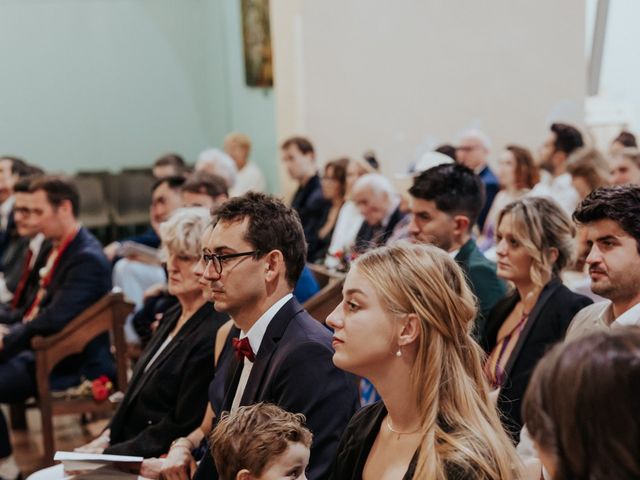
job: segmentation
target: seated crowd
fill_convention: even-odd
[[[144,233],[103,246],[79,221],[80,198],[72,179],[46,173],[14,156],[0,159],[0,403],[20,403],[37,394],[32,338],[60,333],[71,320],[117,286],[136,305],[124,328],[133,372],[123,397],[104,430],[77,452],[143,456],[139,473],[143,478],[248,480],[267,479],[509,479],[640,478],[640,416],[635,409],[640,375],[640,154],[632,134],[622,131],[605,154],[585,145],[579,129],[555,122],[536,156],[522,146],[509,145],[499,154],[495,176],[490,167],[491,141],[481,130],[464,131],[455,146],[443,145],[414,165],[407,190],[382,173],[374,154],[326,161],[320,172],[312,142],[300,136],[285,140],[281,148],[283,166],[298,186],[289,205],[265,192],[265,178],[250,157],[251,143],[246,134],[230,133],[221,149],[204,150],[192,171],[178,154],[167,154],[154,162],[149,227]],[[115,366],[107,334],[92,339],[83,352],[61,360],[51,374],[51,389],[61,391],[104,375],[115,380]],[[343,297],[324,323],[312,318],[303,305],[321,289],[313,272],[325,270],[341,280]],[[5,416],[0,411],[0,480],[20,478]],[[32,479],[65,478],[62,464],[33,473]]]

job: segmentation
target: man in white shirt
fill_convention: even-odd
[[[560,123],[555,123],[551,125],[549,133],[539,152],[538,163],[546,175],[541,176],[541,181],[532,190],[530,195],[550,197],[560,204],[567,214],[571,215],[579,201],[579,195],[572,185],[571,176],[566,170],[567,160],[570,154],[584,145],[581,133],[573,126]]]
[[[216,310],[227,313],[233,318],[236,328],[231,332],[236,356],[229,366],[221,405],[214,405],[214,410],[226,411],[263,401],[276,404],[288,411],[305,414],[307,423],[314,436],[308,479],[327,478],[342,433],[357,406],[358,394],[355,380],[334,366],[331,332],[309,315],[291,294],[305,263],[306,247],[302,226],[296,212],[273,197],[255,192],[250,192],[240,197],[233,198],[216,210],[216,224],[203,242],[204,278],[209,282],[210,296]],[[200,463],[194,479],[217,479],[212,457],[208,452]]]
[[[237,169],[236,181],[231,191],[231,196],[238,196],[250,191],[262,192],[265,191],[265,179],[259,167],[253,162],[249,160],[251,148],[251,141],[249,137],[243,133],[233,132],[226,136],[224,142],[224,150],[235,162]]]
[[[591,288],[593,292],[608,299],[584,308],[576,314],[567,331],[566,340],[571,340],[599,329],[614,328],[621,326],[640,325],[640,186],[633,185],[598,188],[585,198],[577,208],[573,216],[575,221],[585,229],[586,237],[589,253],[586,260],[591,278]],[[526,463],[536,464],[537,456],[531,438],[525,428],[522,432],[518,452]]]

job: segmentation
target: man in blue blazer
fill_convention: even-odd
[[[265,194],[252,192],[232,199],[216,212],[217,222],[207,240],[203,244],[206,267],[203,274],[209,285],[216,310],[228,313],[234,319],[236,356],[230,365],[225,382],[224,395],[220,405],[213,405],[217,418],[224,411],[232,411],[241,406],[264,401],[276,404],[290,412],[303,413],[314,436],[308,477],[313,480],[327,478],[342,433],[358,405],[357,385],[353,378],[332,364],[331,332],[310,316],[294,298],[291,293],[305,263],[306,249],[302,226],[296,213],[278,200]],[[211,455],[207,452],[195,474],[196,479],[218,479]],[[165,472],[167,478],[190,478],[169,475]]]
[[[40,272],[40,285],[32,301],[12,314],[13,323],[0,326],[0,403],[10,403],[23,401],[36,393],[35,366],[34,354],[30,347],[30,340],[37,335],[47,336],[59,332],[75,317],[111,290],[110,265],[103,253],[100,243],[78,223],[79,195],[74,185],[65,179],[53,176],[43,176],[34,180],[29,187],[31,202],[30,212],[39,229],[53,245],[45,265]],[[109,343],[106,335],[102,335],[91,342],[83,353],[66,357],[52,372],[52,385],[54,389],[65,388],[80,383],[80,377],[94,378],[102,374],[112,375],[114,366],[109,351]],[[12,463],[11,448],[5,417],[0,413],[0,467]],[[1,470],[0,478],[16,478],[19,472],[8,474]]]

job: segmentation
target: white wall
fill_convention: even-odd
[[[277,173],[271,168],[276,150],[273,92],[248,88],[244,83],[240,14],[240,1],[225,0],[0,0],[0,30],[4,39],[0,44],[0,153],[18,155],[49,170],[73,172],[79,169],[109,169],[114,171],[126,166],[146,166],[164,152],[176,151],[192,162],[206,146],[221,146],[225,134],[232,130],[246,131],[254,140],[254,158],[266,169],[270,187],[278,189]]]
[[[582,121],[586,67],[584,55],[584,1],[470,0],[322,0],[279,0],[272,3],[274,31],[278,134],[280,140],[292,133],[304,133],[313,138],[322,161],[341,154],[359,155],[367,148],[375,148],[387,173],[403,170],[422,151],[442,142],[452,142],[461,129],[472,126],[484,128],[499,148],[510,141],[538,147],[551,120]]]

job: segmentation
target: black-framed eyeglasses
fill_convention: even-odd
[[[226,254],[222,255],[215,254],[203,254],[202,258],[205,263],[213,262],[214,267],[217,273],[221,275],[223,267],[223,262],[229,259],[240,257],[253,255],[257,255],[259,253],[258,249],[253,251],[243,252]]]

